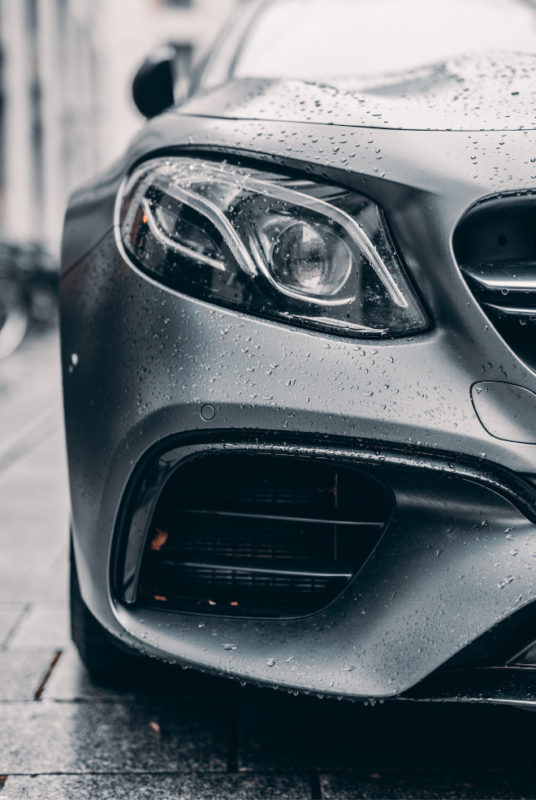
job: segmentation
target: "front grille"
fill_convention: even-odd
[[[392,509],[391,496],[377,481],[350,468],[283,456],[222,454],[199,457],[177,469],[168,481],[160,497],[152,519],[143,557],[138,592],[138,603],[145,606],[211,614],[273,617],[306,615],[318,610],[333,600],[352,579],[377,543]]]
[[[485,201],[474,208],[460,223],[454,237],[454,246],[456,257],[469,286],[490,321],[515,352],[531,367],[536,368],[536,197],[532,195],[508,196]]]

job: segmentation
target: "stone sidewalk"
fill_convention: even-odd
[[[68,507],[59,396],[59,371],[56,334],[41,339],[28,341],[20,352],[0,365],[0,788],[0,800],[104,799],[145,798],[152,800],[298,798],[536,798],[536,778],[534,749],[536,716],[505,708],[447,706],[419,707],[398,703],[367,707],[258,690],[188,672],[153,669],[141,681],[111,690],[92,686],[69,640],[67,610],[67,541]]]

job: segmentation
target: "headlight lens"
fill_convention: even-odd
[[[227,164],[185,157],[148,160],[133,172],[117,200],[117,229],[126,252],[137,267],[177,291],[248,313],[349,336],[393,336],[413,334],[428,328],[428,319],[408,281],[389,237],[380,208],[367,197],[336,187]]]
[[[337,293],[347,282],[352,265],[352,255],[346,243],[335,235],[327,226],[314,225],[301,221],[291,221],[280,233],[276,234],[270,253],[273,277],[280,285],[310,297],[328,297]]]

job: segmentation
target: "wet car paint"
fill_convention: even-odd
[[[370,577],[360,575],[338,610],[332,606],[307,628],[303,621],[268,624],[256,621],[208,620],[203,628],[198,617],[128,610],[111,595],[112,539],[124,494],[140,461],[159,443],[182,435],[211,435],[216,441],[240,434],[276,435],[282,447],[297,434],[311,451],[333,440],[356,456],[366,447],[382,459],[399,450],[417,467],[418,457],[436,455],[457,474],[461,454],[479,473],[506,471],[506,484],[536,473],[535,447],[488,434],[475,411],[470,392],[477,381],[510,383],[536,392],[536,378],[491,326],[463,280],[452,250],[452,233],[465,211],[485,197],[511,191],[532,192],[535,178],[536,134],[533,130],[485,131],[390,130],[319,123],[298,118],[292,103],[286,115],[294,121],[232,119],[247,114],[250,87],[235,86],[235,99],[224,112],[216,91],[150,122],[133,142],[125,158],[104,178],[77,192],[66,216],[63,268],[63,357],[75,547],[84,599],[100,622],[130,645],[162,657],[293,689],[380,698],[407,691],[494,625],[534,601],[532,567],[533,522],[498,495],[471,483],[457,498],[448,496],[458,479],[442,478],[440,509],[427,519],[422,499],[413,503],[414,516],[392,541],[387,534],[382,546],[395,550],[369,563]],[[266,163],[347,186],[370,195],[384,208],[391,232],[436,327],[430,332],[415,338],[359,343],[270,323],[182,296],[157,284],[125,263],[113,227],[114,197],[123,177],[141,158],[179,152]],[[373,587],[387,586],[401,570],[406,578],[407,605],[388,602],[378,588],[361,595],[360,580]],[[280,98],[267,113],[281,117],[291,98],[300,103],[300,88],[281,84],[269,88]],[[493,413],[498,432],[509,430],[510,404],[498,395]],[[208,404],[215,410],[208,424],[201,411]]]

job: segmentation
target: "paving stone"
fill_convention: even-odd
[[[211,707],[186,702],[153,704],[57,703],[45,701],[38,703],[12,703],[1,706],[0,743],[0,774],[58,772],[159,772],[225,769],[228,744],[229,717],[222,704],[211,703]]]
[[[7,440],[0,440],[0,488],[4,501],[0,511],[4,522],[14,510],[17,518],[31,519],[40,514],[44,519],[43,510],[46,509],[49,514],[63,508],[68,498],[66,478],[67,471],[62,423],[60,399],[59,394],[53,408],[30,419],[21,431],[15,430]]]
[[[47,604],[58,606],[61,605],[67,609],[69,604],[69,561],[68,554],[69,542],[68,527],[67,522],[62,530],[63,535],[56,558],[51,564],[47,572],[43,574],[39,589],[41,593],[38,599]]]
[[[43,601],[51,603],[57,601],[64,602],[66,591],[59,581],[56,585],[44,577],[50,572],[55,561],[56,553],[52,554],[42,564],[40,569],[39,564],[35,562],[29,545],[26,554],[22,554],[20,559],[8,566],[4,561],[0,567],[0,601],[32,602]],[[0,553],[3,547],[0,542]]]
[[[49,646],[58,649],[70,647],[71,643],[69,623],[69,614],[66,605],[62,604],[51,605],[39,604],[33,607],[24,617],[9,642],[9,648],[35,647]]]
[[[61,566],[66,560],[66,545],[68,538],[68,509],[62,435],[59,429],[53,436],[43,442],[28,455],[8,469],[0,472],[0,550],[2,557],[0,568],[0,602],[20,602],[48,598],[48,602],[60,597],[57,592],[61,589],[61,601],[65,603],[66,593],[64,578],[67,568]],[[57,575],[58,566],[62,567],[61,574]]]
[[[64,499],[60,479],[60,453],[53,452],[60,441],[60,434],[56,432],[40,445],[45,448],[49,461],[48,472],[40,465],[29,465],[28,461],[36,453],[36,449],[24,459],[0,474],[0,492],[2,496],[2,506],[0,510],[0,519],[3,528],[16,526],[22,533],[25,529],[35,536],[36,526],[47,522],[47,517],[57,514],[59,510],[63,510]],[[6,546],[17,545],[17,541],[11,541],[5,534],[1,535]],[[48,544],[37,536],[35,543],[36,547]],[[31,502],[28,501],[31,491]],[[51,464],[54,469],[50,470]]]
[[[536,783],[534,774],[530,770],[518,771],[488,771],[475,774],[475,770],[469,770],[465,773],[446,771],[439,772],[432,769],[427,771],[361,774],[355,773],[320,775],[319,780],[323,800],[357,800],[362,797],[371,800],[459,800],[533,800],[536,796]]]
[[[18,624],[22,618],[26,608],[26,603],[0,603],[0,648],[6,645],[10,636],[14,633]]]
[[[161,775],[147,774],[138,776],[127,775],[83,776],[14,776],[7,779],[2,795],[2,800],[70,800],[165,800],[250,800],[269,798],[273,800],[300,800],[311,796],[308,780],[302,777],[285,777],[270,775],[243,776],[239,775]]]
[[[46,684],[43,695],[43,699],[61,701],[121,702],[127,699],[134,701],[139,700],[142,692],[142,687],[134,686],[117,687],[111,688],[96,685],[89,676],[75,648],[73,644],[62,653],[61,658]]]
[[[4,442],[45,409],[50,408],[59,398],[61,385],[58,332],[56,328],[40,335],[27,337],[20,348],[9,358],[3,361],[0,376],[0,403],[2,407],[2,414],[0,418],[0,442]]]
[[[35,695],[51,665],[56,654],[54,650],[50,649],[26,651],[11,650],[0,651],[0,701],[33,700]]]
[[[42,584],[43,574],[36,569],[24,570],[24,558],[21,561],[11,566],[0,565],[0,601],[14,600],[20,602],[36,602],[43,598],[47,593]],[[0,553],[2,548],[0,543]]]

